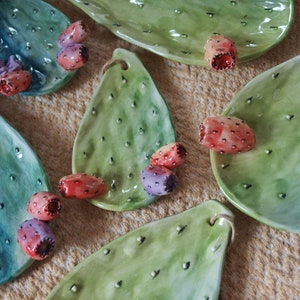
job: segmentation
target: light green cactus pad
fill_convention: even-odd
[[[46,300],[57,299],[68,299],[77,300],[81,299],[124,300],[141,299],[146,300],[163,299],[181,300],[185,299],[218,300],[224,258],[231,234],[232,224],[228,222],[226,218],[233,219],[232,213],[219,202],[215,200],[211,200],[179,214],[147,224],[113,241],[83,261],[67,274],[48,296]],[[211,218],[216,218],[214,225],[210,224]]]
[[[141,171],[148,165],[151,155],[159,148],[164,145],[175,141],[175,132],[168,108],[162,96],[157,89],[152,79],[146,69],[134,54],[124,49],[115,49],[112,59],[125,63],[126,69],[119,63],[112,64],[104,74],[99,85],[88,106],[75,140],[73,149],[72,166],[73,173],[85,173],[92,174],[98,177],[103,177],[108,187],[108,193],[100,198],[91,200],[92,204],[105,209],[118,211],[135,209],[143,207],[153,202],[158,197],[147,194],[144,190],[140,180]]]
[[[88,0],[68,0],[85,12],[98,23],[106,27],[119,37],[164,57],[177,61],[189,64],[206,66],[207,64],[204,58],[204,46],[206,41],[211,35],[218,33],[230,37],[236,44],[240,61],[252,59],[261,55],[278,43],[285,37],[292,23],[294,12],[294,5],[292,0],[271,1],[239,0],[232,1],[228,0],[218,1],[209,0],[205,1],[193,0],[186,1],[176,0],[166,0],[162,1],[154,0]]]
[[[272,227],[293,232],[300,232],[300,210],[299,199],[300,187],[299,183],[300,165],[300,133],[299,129],[300,119],[300,55],[290,60],[277,66],[258,76],[246,85],[233,99],[224,112],[225,115],[233,115],[245,120],[254,131],[257,141],[256,147],[251,151],[235,155],[222,155],[211,151],[211,160],[214,173],[223,192],[234,205],[248,215]]]
[[[26,210],[28,201],[32,194],[38,191],[47,191],[50,189],[48,179],[36,155],[21,135],[0,116],[0,133],[1,137],[0,150],[0,245],[0,285],[16,277],[21,273],[33,262],[21,249],[17,243],[17,230],[20,223],[29,218]]]
[[[10,55],[13,55],[23,63],[25,69],[31,72],[33,77],[30,88],[20,94],[26,96],[34,96],[54,92],[68,82],[76,72],[74,71],[70,72],[65,70],[56,63],[56,54],[60,51],[57,41],[60,34],[70,23],[69,19],[61,12],[49,4],[43,1],[27,0],[18,0],[10,1],[0,0],[0,23],[1,27],[0,36],[0,60],[7,60]]]

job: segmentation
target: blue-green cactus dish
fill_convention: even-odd
[[[27,204],[31,195],[38,191],[46,191],[50,190],[48,178],[38,158],[33,150],[23,137],[4,119],[0,115],[0,134],[1,138],[0,149],[0,240],[0,285],[16,277],[32,264],[33,260],[23,253],[17,242],[17,230],[21,222],[31,217],[27,214]]]
[[[39,0],[26,0],[28,1],[16,0],[12,1],[0,0],[0,25],[1,29],[0,34],[0,60],[7,61],[10,55],[14,55],[23,65],[23,69],[30,71],[33,77],[29,89],[19,94],[26,96],[35,96],[55,92],[70,80],[75,73],[75,71],[70,72],[65,70],[56,63],[56,55],[60,49],[57,42],[58,38],[61,33],[70,23],[69,19],[61,12],[46,2]]]

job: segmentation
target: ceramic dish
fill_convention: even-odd
[[[300,114],[300,84],[300,57],[298,56],[269,70],[258,76],[246,85],[234,98],[224,111],[224,115],[233,115],[245,120],[254,131],[257,139],[256,147],[249,152],[233,155],[224,155],[211,151],[211,159],[213,170],[219,185],[226,196],[237,208],[259,221],[276,228],[294,232],[300,232],[300,212],[299,199],[300,187],[299,183],[300,173],[300,134],[299,130]]]
[[[204,45],[210,36],[217,33],[230,37],[236,44],[240,61],[252,59],[261,55],[278,43],[285,37],[292,23],[294,12],[294,5],[292,0],[271,1],[252,0],[224,1],[217,1],[209,0],[205,1],[191,0],[187,1],[175,0],[158,1],[154,0],[146,1],[140,0],[128,1],[92,0],[88,1],[78,0],[68,0],[84,11],[97,22],[105,26],[119,37],[164,57],[189,64],[206,66],[208,62],[204,61]]]
[[[70,72],[65,70],[56,63],[56,54],[60,51],[57,41],[60,34],[70,23],[69,19],[61,12],[46,2],[29,0],[25,1],[20,0],[8,1],[0,0],[0,25],[1,29],[0,34],[0,60],[6,61],[12,55],[23,64],[23,68],[32,73],[32,80],[30,88],[19,94],[24,95],[39,95],[54,92],[70,80],[75,73],[74,71]]]
[[[49,187],[48,178],[44,171],[38,158],[26,141],[6,120],[0,117],[0,134],[1,138],[0,149],[0,226],[0,285],[16,277],[30,265],[34,261],[27,257],[23,252],[17,243],[17,239],[16,235],[19,224],[25,220],[30,218],[26,210],[28,201],[32,194],[41,190],[48,191]]]

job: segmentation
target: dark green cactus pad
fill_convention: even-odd
[[[252,59],[261,55],[283,39],[286,35],[292,23],[294,12],[294,5],[292,0],[271,1],[239,0],[232,1],[228,0],[218,1],[209,0],[205,1],[193,0],[186,1],[176,0],[136,0],[132,1],[118,0],[113,1],[107,0],[68,0],[85,12],[97,22],[106,27],[119,37],[164,57],[183,63],[206,66],[207,64],[204,58],[204,46],[206,41],[211,35],[218,33],[230,37],[236,44],[240,61]]]
[[[257,141],[256,147],[251,151],[235,155],[222,155],[211,151],[211,158],[213,170],[221,189],[232,203],[243,212],[263,223],[276,228],[292,232],[300,232],[300,210],[299,199],[300,187],[299,183],[300,165],[300,133],[299,129],[300,119],[300,55],[269,70],[258,76],[246,85],[233,99],[224,112],[225,115],[233,115],[245,120],[254,131]]]
[[[1,137],[0,150],[0,244],[0,285],[16,277],[28,267],[33,261],[27,256],[23,252],[17,243],[17,230],[20,223],[29,218],[26,210],[28,201],[32,194],[38,191],[47,191],[50,189],[48,179],[36,155],[21,135],[0,116],[0,133]]]
[[[159,148],[164,145],[175,141],[175,132],[168,108],[162,96],[157,89],[150,75],[136,56],[131,52],[121,49],[115,49],[112,59],[126,62],[126,69],[119,63],[112,64],[104,74],[99,85],[88,106],[74,142],[72,164],[73,173],[85,173],[92,174],[98,177],[103,177],[108,187],[108,193],[97,199],[92,199],[91,203],[99,207],[110,210],[132,210],[146,206],[156,200],[157,196],[150,195],[145,192],[140,181],[140,173],[149,163],[150,156]]]
[[[141,299],[145,300],[162,299],[182,300],[187,299],[205,299],[214,300],[218,299],[224,259],[230,236],[232,225],[224,217],[233,218],[232,213],[219,202],[215,200],[211,200],[179,214],[147,224],[113,241],[83,261],[67,274],[48,296],[46,300],[57,299],[83,299],[124,300]],[[210,220],[215,217],[218,219],[211,225]]]
[[[54,92],[68,82],[75,73],[66,71],[56,63],[56,55],[60,49],[58,46],[57,40],[60,34],[70,23],[69,19],[57,9],[45,2],[40,0],[36,1],[32,0],[23,1],[19,0],[10,1],[0,0],[0,24],[1,28],[0,35],[0,60],[7,60],[10,55],[13,55],[22,62],[26,70],[31,71],[33,78],[30,88],[20,94],[25,96],[34,95],[39,95]]]

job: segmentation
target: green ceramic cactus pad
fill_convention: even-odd
[[[66,71],[56,63],[56,55],[59,50],[57,40],[60,34],[70,23],[68,18],[58,10],[44,1],[26,0],[16,0],[12,1],[0,0],[0,24],[1,28],[0,35],[0,60],[7,60],[10,55],[13,55],[23,63],[25,69],[31,72],[33,77],[31,87],[27,90],[19,94],[23,95],[39,95],[54,92],[71,79],[74,73]]]
[[[300,117],[300,55],[269,70],[258,76],[246,85],[234,98],[225,110],[224,115],[233,115],[245,120],[254,131],[257,139],[256,147],[251,151],[235,155],[222,155],[211,151],[211,159],[214,173],[221,188],[230,201],[241,210],[259,221],[276,228],[293,232],[300,232],[300,210],[299,199],[300,187],[299,183],[300,165],[300,133],[299,129]]]
[[[204,59],[204,46],[207,39],[212,35],[216,33],[228,36],[236,42],[240,61],[252,59],[261,55],[283,39],[287,33],[293,20],[294,6],[292,0],[273,1],[239,0],[232,1],[228,0],[217,1],[209,0],[205,1],[193,0],[184,1],[178,0],[166,0],[162,1],[154,0],[88,0],[68,0],[85,12],[97,22],[106,27],[119,37],[164,57],[184,63],[198,65],[208,65]]]
[[[112,59],[125,62],[126,68],[118,63],[112,64],[104,74],[99,85],[88,106],[75,140],[73,150],[73,173],[79,173],[83,172],[104,178],[109,190],[105,196],[91,200],[91,203],[102,208],[112,210],[130,210],[146,206],[158,198],[146,193],[140,181],[140,173],[149,163],[150,156],[159,148],[164,145],[175,141],[175,132],[168,108],[162,96],[157,89],[152,79],[146,69],[134,54],[126,50],[115,49]]]
[[[0,285],[16,277],[30,265],[32,261],[29,257],[25,255],[17,243],[17,230],[20,223],[29,218],[26,210],[28,201],[32,194],[41,190],[45,191],[49,190],[49,184],[48,179],[36,155],[21,135],[0,116],[0,133],[1,137],[0,150],[0,245]]]
[[[67,274],[48,296],[47,300],[56,299],[82,299],[124,300],[141,299],[145,300],[162,299],[182,300],[187,299],[205,299],[214,300],[218,299],[224,259],[231,231],[231,224],[222,216],[226,215],[229,218],[233,218],[232,213],[216,200],[210,200],[180,214],[147,224],[113,241],[83,261]],[[214,225],[210,224],[210,219],[216,217],[217,219]]]

